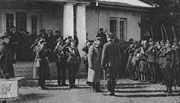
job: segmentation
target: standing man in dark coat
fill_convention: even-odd
[[[175,54],[175,61],[173,70],[174,74],[174,75],[175,79],[174,77],[175,81],[175,85],[180,86],[180,44],[179,46],[178,41],[176,38],[173,43],[172,49],[174,50]]]
[[[150,70],[150,74],[151,78],[150,77],[151,81],[151,82],[155,83],[157,79],[157,74],[156,76],[157,72],[156,73],[157,69],[156,71],[157,67],[155,66],[157,66],[156,62],[157,58],[156,59],[157,55],[157,49],[154,45],[154,42],[152,41],[149,42],[150,45],[147,50],[146,53],[148,56],[147,60],[149,69]]]
[[[5,43],[5,39],[8,39],[6,35],[1,35],[0,40],[0,78],[5,78],[7,79],[11,77],[14,77],[14,69],[12,63],[12,59],[9,46],[7,43],[6,41]]]
[[[164,58],[163,65],[162,63],[162,68],[164,68],[165,72],[165,76],[166,84],[165,84],[167,87],[167,92],[166,90],[167,94],[172,93],[172,87],[174,78],[173,71],[175,56],[175,52],[172,50],[171,45],[168,41],[166,44],[166,48],[164,54],[165,57]]]
[[[100,74],[102,69],[101,68],[101,64],[100,66],[101,62],[101,58],[102,52],[101,43],[101,39],[100,37],[96,37],[96,38],[92,46],[90,46],[88,54],[88,65],[89,63],[88,67],[89,65],[88,72],[88,81],[92,83],[93,90],[96,92],[102,92],[100,89]]]
[[[115,91],[114,93],[116,83],[115,79],[116,79],[120,70],[121,60],[120,52],[120,48],[118,43],[114,43],[114,35],[111,35],[111,34],[107,36],[107,38],[108,42],[104,45],[102,53],[101,64],[102,68],[106,70],[107,72],[107,77],[108,91],[109,91],[108,95],[115,95]]]
[[[78,73],[80,62],[81,64],[79,51],[78,49],[75,45],[76,40],[75,42],[75,40],[71,40],[70,43],[70,44],[66,49],[67,61],[67,65],[69,80],[69,88],[76,88],[75,82],[77,71]]]
[[[48,61],[48,57],[49,49],[47,47],[47,43],[44,39],[40,39],[42,40],[39,40],[38,44],[35,50],[36,53],[35,62],[34,62],[37,69],[38,69],[39,79],[38,78],[39,85],[41,89],[47,89],[45,86],[45,80],[49,79],[50,75],[50,73]]]
[[[57,75],[58,85],[61,86],[59,85],[66,86],[68,85],[65,83],[66,79],[66,65],[67,57],[65,51],[66,47],[70,44],[68,43],[65,44],[62,37],[59,37],[57,44],[54,50],[54,51],[56,55],[56,59],[57,71]]]
[[[14,27],[10,29],[8,33],[8,34],[10,37],[10,42],[9,40],[10,45],[10,49],[13,62],[15,62],[17,58],[17,47],[19,36],[18,38],[18,33],[16,32],[16,28]]]

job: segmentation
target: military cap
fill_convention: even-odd
[[[98,29],[101,31],[104,29],[102,28]]]

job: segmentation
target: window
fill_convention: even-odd
[[[33,34],[37,34],[37,16],[33,15],[31,18],[31,33]]]
[[[110,32],[115,35],[121,40],[125,40],[126,38],[127,33],[126,35],[127,31],[126,33],[127,30],[127,19],[125,18],[110,18]]]
[[[12,14],[6,14],[6,29],[12,28],[14,25],[14,15]]]
[[[117,20],[110,20],[110,31],[111,33],[116,35],[117,34],[116,30]]]

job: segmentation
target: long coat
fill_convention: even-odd
[[[91,82],[96,82],[94,83],[100,82],[100,78],[101,68],[100,62],[101,64],[101,58],[102,48],[101,47],[97,47],[94,43],[89,49],[88,58],[88,65],[89,63],[88,68],[88,81]]]
[[[49,51],[47,48],[38,47],[36,51],[36,55],[34,63],[36,68],[38,68],[38,74],[39,76],[43,75],[45,78],[46,79],[50,79],[50,71],[48,62],[47,58]]]
[[[120,65],[121,67],[121,60],[120,45],[117,43],[109,42],[105,44],[103,48],[102,54],[101,65],[104,69],[105,68],[107,67],[107,75],[110,77],[117,75],[121,70]]]
[[[12,58],[10,54],[10,49],[9,51],[8,45],[4,44],[0,44],[0,69],[1,71],[0,76],[2,79],[4,74],[4,76],[8,73],[10,77],[14,77],[14,69],[12,63]]]

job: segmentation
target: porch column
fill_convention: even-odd
[[[79,4],[77,5],[76,14],[77,12],[76,17],[76,26],[77,36],[79,40],[79,47],[78,45],[79,49],[79,50],[82,57],[83,52],[82,51],[82,47],[85,45],[86,41],[86,4],[81,3],[83,4]]]
[[[72,36],[73,38],[74,32],[74,16],[73,5],[75,4],[71,3],[65,3],[64,6],[63,22],[63,34],[64,38],[69,37],[67,36]]]

